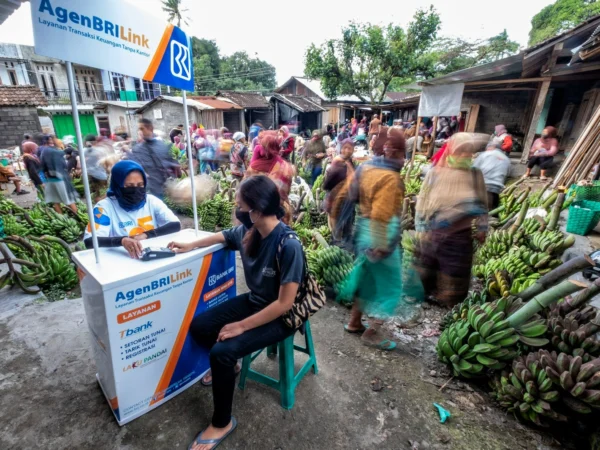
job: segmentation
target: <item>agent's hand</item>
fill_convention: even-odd
[[[168,244],[168,248],[172,250],[176,253],[185,253],[190,251],[194,249],[194,247],[192,243],[187,243],[171,242]]]
[[[121,242],[122,246],[127,250],[131,258],[135,259],[139,259],[141,257],[143,248],[141,242],[133,238],[124,237]]]
[[[142,233],[135,236],[132,238],[138,241],[148,239],[148,235],[146,233]]]
[[[233,338],[242,334],[246,331],[244,327],[241,322],[236,322],[225,325],[222,329],[219,334],[217,341],[222,341]]]

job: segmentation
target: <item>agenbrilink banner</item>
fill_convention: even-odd
[[[91,67],[112,71],[188,91],[194,91],[193,67],[190,41],[182,30],[136,8],[124,1],[114,0],[91,1],[87,0],[32,0],[31,5],[34,36],[36,53]]]

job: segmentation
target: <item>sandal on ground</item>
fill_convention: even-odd
[[[349,328],[347,323],[345,326],[344,324],[344,329],[347,333],[354,334],[361,334],[363,333],[369,328],[368,325],[364,325],[360,328],[354,330]]]
[[[389,351],[393,350],[397,347],[397,343],[393,341],[389,340],[386,339],[376,344],[365,340],[363,340],[363,343],[368,346],[376,348],[383,351]]]
[[[550,180],[550,177],[542,176],[540,177],[540,181],[546,181]]]
[[[224,439],[225,439],[236,429],[237,423],[236,419],[233,417],[231,417],[232,426],[230,430],[223,436],[219,439],[201,439],[201,435],[206,429],[201,431],[192,442],[188,447],[188,450],[190,450],[196,445],[213,445],[212,450],[216,449]]]
[[[208,373],[206,374],[201,378],[200,383],[203,386],[208,387],[212,386],[212,370],[210,373],[211,377],[211,381],[209,382],[205,381],[205,377],[210,374]],[[236,370],[236,377],[240,374],[241,370],[241,365],[239,370]]]

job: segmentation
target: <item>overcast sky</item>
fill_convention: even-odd
[[[235,2],[183,0],[184,7],[190,9],[186,14],[190,19],[188,26],[182,26],[186,32],[197,37],[215,40],[222,53],[226,55],[243,49],[252,56],[256,54],[276,67],[278,84],[285,82],[291,75],[303,75],[305,49],[313,42],[320,43],[327,39],[339,37],[341,28],[352,20],[380,24],[392,22],[405,26],[411,19],[416,9],[434,4],[442,20],[441,35],[474,39],[483,39],[497,34],[506,28],[510,38],[526,46],[532,17],[546,5],[551,4],[552,0],[504,0],[500,2],[488,0],[434,1],[419,0],[396,2],[341,1],[307,0],[288,2],[269,0],[250,2]],[[5,42],[34,45],[30,14],[30,3],[25,3],[0,26],[0,42]],[[157,16],[166,20],[166,15],[162,10],[160,0],[125,0]]]

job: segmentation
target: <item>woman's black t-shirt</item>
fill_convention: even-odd
[[[304,258],[301,244],[297,239],[291,238],[286,239],[278,259],[277,254],[280,243],[287,234],[293,233],[292,229],[280,222],[267,237],[262,240],[256,257],[250,257],[244,253],[242,242],[244,236],[248,230],[242,225],[223,231],[227,247],[232,250],[240,251],[247,285],[250,290],[250,301],[262,309],[279,298],[280,286],[292,282],[301,284],[304,276]]]

